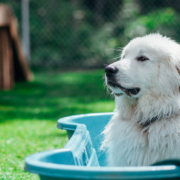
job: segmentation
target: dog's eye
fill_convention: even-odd
[[[144,56],[141,56],[136,59],[139,61],[143,61],[150,60],[148,58]]]

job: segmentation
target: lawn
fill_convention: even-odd
[[[50,71],[40,72],[34,72],[35,80],[30,83],[26,82],[20,83],[16,83],[15,89],[8,91],[0,91],[0,148],[0,179],[38,179],[38,176],[28,173],[23,170],[24,162],[25,157],[37,152],[58,148],[62,148],[66,144],[67,140],[66,132],[56,128],[56,123],[57,119],[66,116],[77,114],[97,112],[104,112],[113,111],[114,107],[114,103],[104,86],[103,76],[104,72],[100,70],[93,71],[84,71],[63,73]]]

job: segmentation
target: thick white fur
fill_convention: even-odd
[[[180,94],[179,90],[180,84],[180,75],[178,71],[180,68],[180,45],[169,38],[161,36],[160,34],[151,34],[146,36],[133,39],[122,51],[121,59],[111,65],[116,66],[119,70],[116,77],[120,85],[126,88],[132,88],[139,87],[140,91],[139,94],[130,97],[118,88],[108,87],[116,94],[123,93],[123,96],[115,96],[115,104],[116,106],[115,113],[103,132],[104,136],[104,140],[102,143],[101,149],[106,149],[108,153],[108,162],[109,166],[144,166],[152,164],[158,161],[170,158],[180,158]],[[162,117],[145,128],[144,128],[139,124],[157,116]],[[149,58],[149,60],[143,62],[137,61],[137,57],[143,55]],[[107,84],[107,77],[105,77],[106,81]]]

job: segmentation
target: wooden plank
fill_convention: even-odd
[[[17,21],[11,10],[9,6],[2,4],[0,4],[0,89],[9,89],[14,87],[14,81],[17,80],[17,81],[24,80],[31,81],[33,80],[33,76],[28,66],[24,56],[22,48],[20,39],[18,35],[17,28]]]
[[[0,59],[2,67],[1,75],[2,79],[1,78],[2,82],[1,89],[9,89],[13,88],[14,84],[14,78],[12,70],[13,72],[12,64],[13,66],[12,59],[12,48],[10,38],[8,31],[8,27],[2,27],[4,28],[0,28],[1,39],[2,45],[0,51],[1,51],[1,55],[2,59]]]
[[[14,44],[15,50],[17,54],[17,57],[21,68],[21,72],[22,70],[24,75],[24,80],[31,81],[33,80],[33,76],[26,62],[25,57],[23,53],[23,52],[20,39],[19,39],[17,31],[17,22],[15,17],[12,17],[12,19],[10,27],[10,32],[12,40]]]
[[[4,44],[0,43],[0,89],[4,88],[3,87],[3,50],[2,49],[3,45]],[[0,29],[0,42],[2,42],[2,34]]]
[[[3,26],[9,26],[9,25],[11,22],[11,17],[13,16],[12,13],[11,8],[9,6],[2,4],[0,4],[0,24],[1,28]]]

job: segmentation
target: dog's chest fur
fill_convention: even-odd
[[[158,161],[170,158],[180,158],[180,118],[178,115],[170,118],[171,119],[164,118],[158,119],[160,120],[154,122],[150,125],[144,128],[135,120],[133,119],[133,115],[131,116],[129,110],[125,111],[126,110],[121,109],[121,113],[117,111],[110,121],[106,127],[105,132],[104,130],[105,139],[102,146],[107,148],[108,156],[108,165],[113,166],[143,166],[152,164]]]

